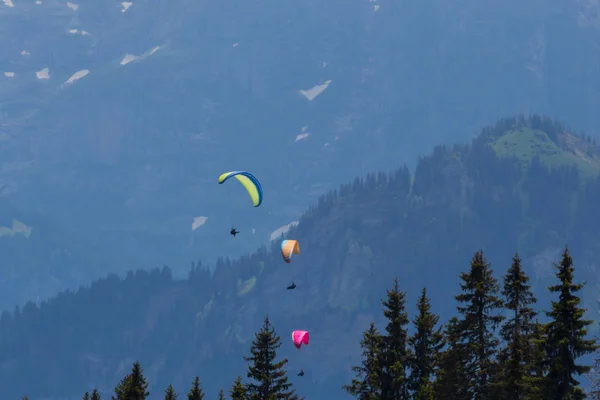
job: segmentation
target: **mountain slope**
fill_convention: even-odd
[[[127,8],[117,1],[77,3],[54,0],[15,1],[0,6],[0,68],[15,75],[0,76],[1,125],[0,176],[4,195],[24,209],[52,215],[74,229],[83,221],[98,228],[87,240],[133,256],[145,254],[144,263],[186,264],[192,258],[215,259],[219,254],[239,255],[267,242],[272,231],[295,220],[320,195],[367,170],[389,170],[406,162],[411,165],[435,144],[465,140],[488,120],[522,111],[544,112],[561,117],[577,128],[592,132],[598,125],[600,53],[595,50],[599,35],[596,3],[581,0],[532,2],[477,0],[450,3],[440,0],[394,2],[387,0],[278,2],[270,0],[252,2],[136,1]],[[234,191],[215,186],[216,176],[232,168],[255,171],[266,187],[265,209],[250,214],[245,200]],[[250,234],[234,244],[222,240],[232,223]],[[193,217],[208,217],[206,225],[192,231]]]
[[[516,157],[497,157],[489,140],[511,140],[514,131],[543,131],[542,137],[572,137],[560,125],[544,118],[508,118],[487,129],[470,145],[437,148],[432,154],[421,159],[413,175],[405,167],[390,174],[370,174],[320,198],[290,231],[288,237],[299,240],[302,252],[289,265],[282,262],[277,243],[234,261],[220,259],[213,275],[206,267],[194,266],[188,280],[174,280],[167,269],[131,274],[123,281],[110,276],[74,293],[65,293],[37,307],[30,303],[15,315],[4,314],[0,321],[0,383],[7,396],[19,396],[26,390],[32,396],[73,396],[95,386],[108,392],[134,359],[140,359],[157,392],[170,383],[181,389],[188,386],[189,377],[200,373],[210,394],[229,383],[242,367],[241,356],[267,313],[284,339],[292,329],[308,329],[312,336],[311,344],[300,352],[287,345],[281,355],[289,357],[291,370],[303,368],[307,373],[298,389],[309,398],[336,398],[358,356],[356,343],[371,319],[381,323],[379,298],[395,275],[399,277],[402,290],[407,290],[409,304],[414,305],[420,287],[427,286],[434,309],[446,319],[456,311],[448,299],[457,293],[458,273],[466,269],[472,253],[481,247],[499,276],[509,267],[514,251],[519,251],[542,307],[547,307],[548,297],[545,287],[553,280],[552,265],[567,242],[577,267],[577,279],[589,282],[582,296],[591,318],[595,316],[598,259],[600,252],[597,199],[600,194],[600,178],[579,177],[579,170],[563,165],[550,169],[534,156],[526,166]],[[556,141],[557,148],[566,153],[573,149],[567,141]],[[292,280],[299,286],[291,293],[284,289]],[[599,149],[591,146],[588,152],[597,157]]]
[[[0,252],[1,256],[0,269],[0,309],[10,309],[17,305],[22,305],[28,301],[43,300],[69,287],[75,287],[85,282],[89,276],[102,276],[107,265],[112,265],[114,270],[122,272],[134,265],[141,266],[138,262],[113,256],[109,256],[107,252],[94,246],[58,224],[42,216],[22,212],[4,200],[0,198]]]

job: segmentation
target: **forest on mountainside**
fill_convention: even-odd
[[[599,26],[596,0],[550,0],[522,1],[467,0],[450,4],[445,0],[405,1],[322,1],[246,3],[179,1],[176,8],[168,1],[138,2],[124,14],[113,2],[82,3],[76,11],[65,7],[65,1],[45,0],[41,3],[14,0],[15,7],[0,6],[3,28],[11,34],[0,37],[0,60],[16,74],[11,79],[0,74],[2,122],[0,129],[0,194],[23,210],[49,215],[99,248],[94,256],[119,254],[120,262],[107,263],[104,272],[70,263],[48,296],[112,273],[150,266],[171,264],[175,276],[185,276],[189,261],[199,259],[213,264],[217,256],[247,254],[264,243],[275,228],[293,221],[325,191],[366,172],[391,169],[408,162],[412,170],[418,158],[437,144],[468,140],[480,127],[498,117],[533,109],[567,120],[574,127],[592,133],[600,124],[600,54],[597,50]],[[237,166],[250,169],[266,183],[269,207],[248,214],[246,207],[235,208],[225,189],[214,184],[217,175]],[[233,223],[256,228],[256,235],[234,244],[214,231]],[[209,216],[208,224],[191,232],[191,217]],[[63,83],[84,67],[91,73],[71,84]],[[33,72],[48,66],[50,78],[39,81]],[[43,276],[25,291],[44,291]],[[27,283],[28,271],[36,271],[37,262],[30,261],[21,283]]]
[[[567,247],[559,263],[555,265],[555,283],[547,288],[554,298],[543,314],[536,312],[533,306],[537,301],[518,254],[514,255],[511,265],[499,282],[481,250],[472,256],[469,269],[460,274],[460,289],[454,297],[458,315],[442,323],[431,302],[426,288],[422,289],[417,302],[417,311],[411,323],[407,309],[406,294],[400,290],[397,278],[382,301],[385,325],[382,331],[372,321],[360,341],[363,362],[353,368],[356,376],[341,389],[358,400],[429,400],[440,399],[469,400],[473,399],[498,400],[554,400],[600,398],[600,372],[581,362],[580,357],[596,352],[600,346],[588,333],[588,328],[593,322],[585,319],[578,294],[585,285],[575,280],[575,268]],[[287,370],[288,358],[277,357],[279,348],[285,344],[277,334],[270,320],[266,317],[260,331],[256,333],[245,360],[248,364],[245,374],[236,377],[228,392],[220,388],[218,400],[264,400],[273,399],[296,400],[300,398],[293,382],[304,379],[304,368],[292,380]],[[154,399],[158,399],[157,392],[148,390],[149,384],[138,361],[114,389],[113,400],[144,400],[154,393]],[[215,397],[204,392],[200,379],[196,375],[187,394],[187,400],[207,400]],[[179,394],[170,383],[164,391],[164,400],[176,400]],[[103,395],[95,388],[84,394],[83,400],[100,400]],[[584,373],[591,382],[592,388],[586,392],[579,386]]]
[[[186,280],[173,280],[169,268],[131,272],[123,279],[110,275],[74,292],[68,290],[41,304],[31,303],[1,315],[0,321],[0,385],[8,396],[77,396],[94,386],[107,393],[135,359],[141,362],[152,385],[184,387],[193,375],[206,376],[206,392],[215,392],[232,380],[231,371],[243,368],[241,358],[266,314],[281,333],[304,328],[320,339],[300,354],[282,348],[282,356],[290,358],[289,369],[296,371],[310,364],[298,387],[304,396],[335,395],[349,378],[348,365],[358,360],[360,350],[355,346],[371,320],[380,326],[379,295],[398,276],[400,289],[406,292],[407,308],[413,311],[419,295],[413,288],[425,286],[442,320],[449,320],[457,311],[448,299],[456,294],[455,283],[475,248],[482,248],[491,264],[498,268],[511,263],[509,255],[518,250],[541,305],[553,299],[545,289],[555,279],[551,268],[567,242],[578,263],[578,278],[589,283],[579,294],[588,319],[595,319],[600,251],[600,215],[596,200],[600,197],[600,179],[597,174],[598,147],[592,140],[572,134],[563,125],[543,117],[506,118],[487,128],[470,145],[440,146],[420,161],[413,174],[405,166],[391,173],[368,174],[322,197],[286,236],[300,241],[302,252],[288,265],[282,262],[277,243],[236,260],[220,259],[213,274],[206,265],[194,263]],[[293,281],[299,286],[293,293],[284,289]]]

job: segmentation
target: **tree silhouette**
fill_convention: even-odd
[[[298,399],[292,384],[288,380],[287,374],[284,368],[288,361],[286,358],[276,362],[277,350],[281,345],[280,338],[275,332],[267,316],[260,331],[256,333],[250,351],[250,355],[243,358],[249,363],[247,375],[251,380],[247,385],[247,394],[249,400],[294,400]]]
[[[444,345],[443,334],[440,327],[435,328],[440,318],[439,316],[431,312],[430,300],[427,296],[427,290],[423,288],[417,303],[418,314],[413,322],[415,329],[414,335],[410,337],[409,342],[411,348],[412,348],[410,364],[411,373],[409,379],[409,387],[412,392],[414,400],[434,400],[434,394],[432,381],[435,375],[436,365],[438,361],[440,352]]]
[[[200,385],[200,380],[198,376],[196,376],[192,384],[192,388],[190,390],[187,395],[188,400],[203,400],[205,396],[205,395]]]
[[[231,400],[245,400],[247,397],[247,393],[246,388],[242,382],[242,379],[239,375],[234,382],[234,383],[229,393],[230,397]]]
[[[515,253],[511,266],[504,277],[504,287],[502,292],[504,299],[504,308],[510,311],[511,315],[503,325],[500,332],[505,345],[499,354],[500,369],[499,374],[500,384],[498,388],[504,397],[516,400],[528,397],[528,390],[534,371],[534,342],[535,318],[537,314],[530,306],[536,302],[529,284],[529,278],[522,269],[520,257]]]
[[[356,366],[352,368],[356,375],[349,384],[342,387],[345,391],[358,399],[379,399],[381,395],[382,378],[381,355],[383,347],[383,340],[381,335],[377,330],[373,322],[363,334],[363,337],[360,343],[362,351],[362,362],[360,366]]]
[[[381,356],[382,371],[381,396],[382,400],[408,400],[407,370],[410,358],[407,349],[407,343],[408,339],[407,326],[409,322],[408,314],[406,310],[405,299],[405,294],[399,290],[398,278],[395,278],[393,288],[387,291],[387,298],[382,301],[384,308],[384,315],[387,320],[386,329],[386,335],[382,336],[382,343],[384,347]]]
[[[148,385],[145,377],[144,377],[142,369],[138,361],[136,361],[133,365],[131,372],[123,378],[121,382],[114,388],[115,396],[112,397],[113,400],[145,400],[151,393],[147,391]]]
[[[176,400],[178,396],[173,387],[170,383],[169,385],[165,391],[165,393],[164,400]]]
[[[585,309],[580,307],[580,298],[575,294],[583,288],[585,284],[573,284],[574,272],[573,261],[567,248],[565,247],[560,264],[556,266],[556,273],[559,283],[549,287],[550,292],[559,294],[559,300],[551,302],[551,311],[546,313],[551,321],[545,326],[547,362],[548,370],[545,395],[548,400],[571,399],[576,400],[585,398],[585,394],[579,386],[579,382],[574,376],[590,372],[591,366],[582,365],[576,363],[577,358],[595,351],[598,347],[594,339],[585,339],[587,332],[587,328],[593,321],[583,320]]]
[[[469,350],[468,371],[475,398],[488,398],[491,394],[490,379],[494,372],[494,358],[499,342],[494,333],[495,328],[502,322],[503,318],[500,314],[503,304],[498,296],[499,284],[493,276],[493,272],[489,264],[485,259],[482,251],[477,251],[471,260],[469,271],[459,275],[462,281],[460,285],[462,293],[456,296],[458,304],[457,309],[461,317],[459,321],[457,334],[460,341]]]

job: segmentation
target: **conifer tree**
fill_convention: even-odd
[[[434,399],[460,400],[473,400],[473,389],[471,384],[472,378],[469,367],[469,352],[466,344],[460,342],[459,331],[459,320],[455,317],[448,322],[444,334],[444,336],[447,347],[440,355],[438,368],[433,387],[435,396]]]
[[[94,389],[91,395],[91,396],[90,400],[101,400],[101,396],[98,390],[96,389]]]
[[[407,369],[409,362],[409,356],[407,350],[407,341],[408,337],[407,328],[409,321],[405,303],[405,294],[399,290],[398,279],[396,278],[392,289],[387,291],[387,298],[382,301],[384,308],[384,315],[388,321],[386,328],[387,335],[383,336],[383,341],[384,349],[382,353],[382,400],[408,400]]]
[[[205,395],[200,385],[200,381],[198,376],[196,376],[193,382],[192,387],[188,393],[187,396],[188,400],[203,400],[205,396]]]
[[[82,400],[90,400],[90,396],[89,392],[85,392],[84,396],[83,396]],[[25,399],[26,399],[26,397],[25,395],[22,399],[22,400]]]
[[[276,335],[275,331],[270,322],[267,316],[260,331],[256,333],[250,351],[250,355],[243,358],[249,363],[247,377],[251,379],[251,382],[247,384],[246,388],[249,400],[298,400],[295,389],[292,389],[292,383],[288,382],[287,373],[284,368],[288,361],[286,358],[278,362],[276,361],[277,353],[277,349],[281,346],[280,337]]]
[[[495,329],[502,322],[503,318],[500,314],[503,304],[498,296],[499,284],[493,276],[493,272],[489,264],[485,259],[482,251],[477,251],[471,260],[469,272],[462,273],[460,277],[463,282],[460,285],[462,293],[456,296],[458,303],[457,310],[462,317],[459,324],[458,336],[461,343],[465,344],[470,353],[468,366],[469,376],[473,377],[472,383],[473,393],[475,400],[490,398],[490,378],[494,372],[494,358],[499,341],[494,334]]]
[[[434,395],[432,379],[435,375],[436,364],[438,360],[440,351],[444,345],[441,327],[436,329],[436,326],[439,320],[439,316],[431,312],[430,300],[427,296],[427,290],[423,288],[417,304],[418,314],[413,322],[415,328],[415,332],[413,336],[409,338],[409,343],[412,350],[411,355],[409,386],[414,400],[434,400]]]
[[[167,400],[176,400],[178,396],[173,387],[172,384],[169,384],[169,385],[165,391],[165,395],[164,399]]]
[[[224,389],[220,389],[218,397],[218,400],[226,400],[224,391],[222,390]]]
[[[560,283],[549,287],[550,292],[559,294],[559,300],[551,302],[551,311],[545,312],[551,321],[545,326],[547,359],[548,371],[545,397],[549,400],[556,399],[565,399],[576,400],[585,398],[584,391],[578,386],[579,382],[574,376],[589,372],[592,367],[575,363],[577,358],[595,351],[598,347],[594,339],[586,339],[587,327],[593,322],[583,319],[586,309],[579,307],[580,299],[576,294],[583,288],[585,284],[574,284],[574,268],[572,259],[567,248],[565,248],[560,264],[555,266],[557,270],[556,275]]]
[[[115,395],[111,398],[114,400],[145,400],[150,394],[147,390],[148,384],[143,374],[143,370],[137,360],[133,365],[131,372],[126,376],[122,380],[114,389]]]
[[[533,344],[531,358],[529,362],[528,375],[525,376],[524,381],[526,392],[524,399],[528,400],[544,400],[547,367],[546,366],[546,355],[545,351],[546,345],[546,338],[544,332],[544,325],[540,323],[536,320],[533,326],[532,339]]]
[[[357,374],[352,380],[350,384],[342,387],[345,391],[360,400],[381,400],[381,380],[382,376],[381,361],[381,353],[383,346],[383,339],[372,322],[368,329],[363,333],[363,337],[360,343],[362,351],[362,361],[360,366],[356,366],[351,369]]]
[[[247,395],[245,386],[242,382],[242,377],[238,376],[229,392],[230,398],[232,400],[246,400]]]
[[[499,377],[500,381],[497,388],[504,398],[519,400],[525,398],[529,387],[528,378],[532,376],[534,342],[533,338],[536,313],[530,306],[536,302],[529,284],[529,278],[522,269],[520,257],[515,253],[510,267],[504,278],[503,296],[504,300],[504,308],[510,311],[511,315],[501,328],[501,336],[505,343],[505,347],[500,352],[499,356],[500,366]]]

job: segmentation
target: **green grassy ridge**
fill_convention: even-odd
[[[564,126],[553,121],[536,116],[527,118],[516,118],[501,120],[495,126],[484,129],[481,136],[500,158],[514,157],[525,167],[529,165],[534,158],[538,157],[542,163],[551,168],[558,168],[571,165],[577,168],[583,180],[595,179],[600,174],[600,147],[592,140],[568,131]]]

